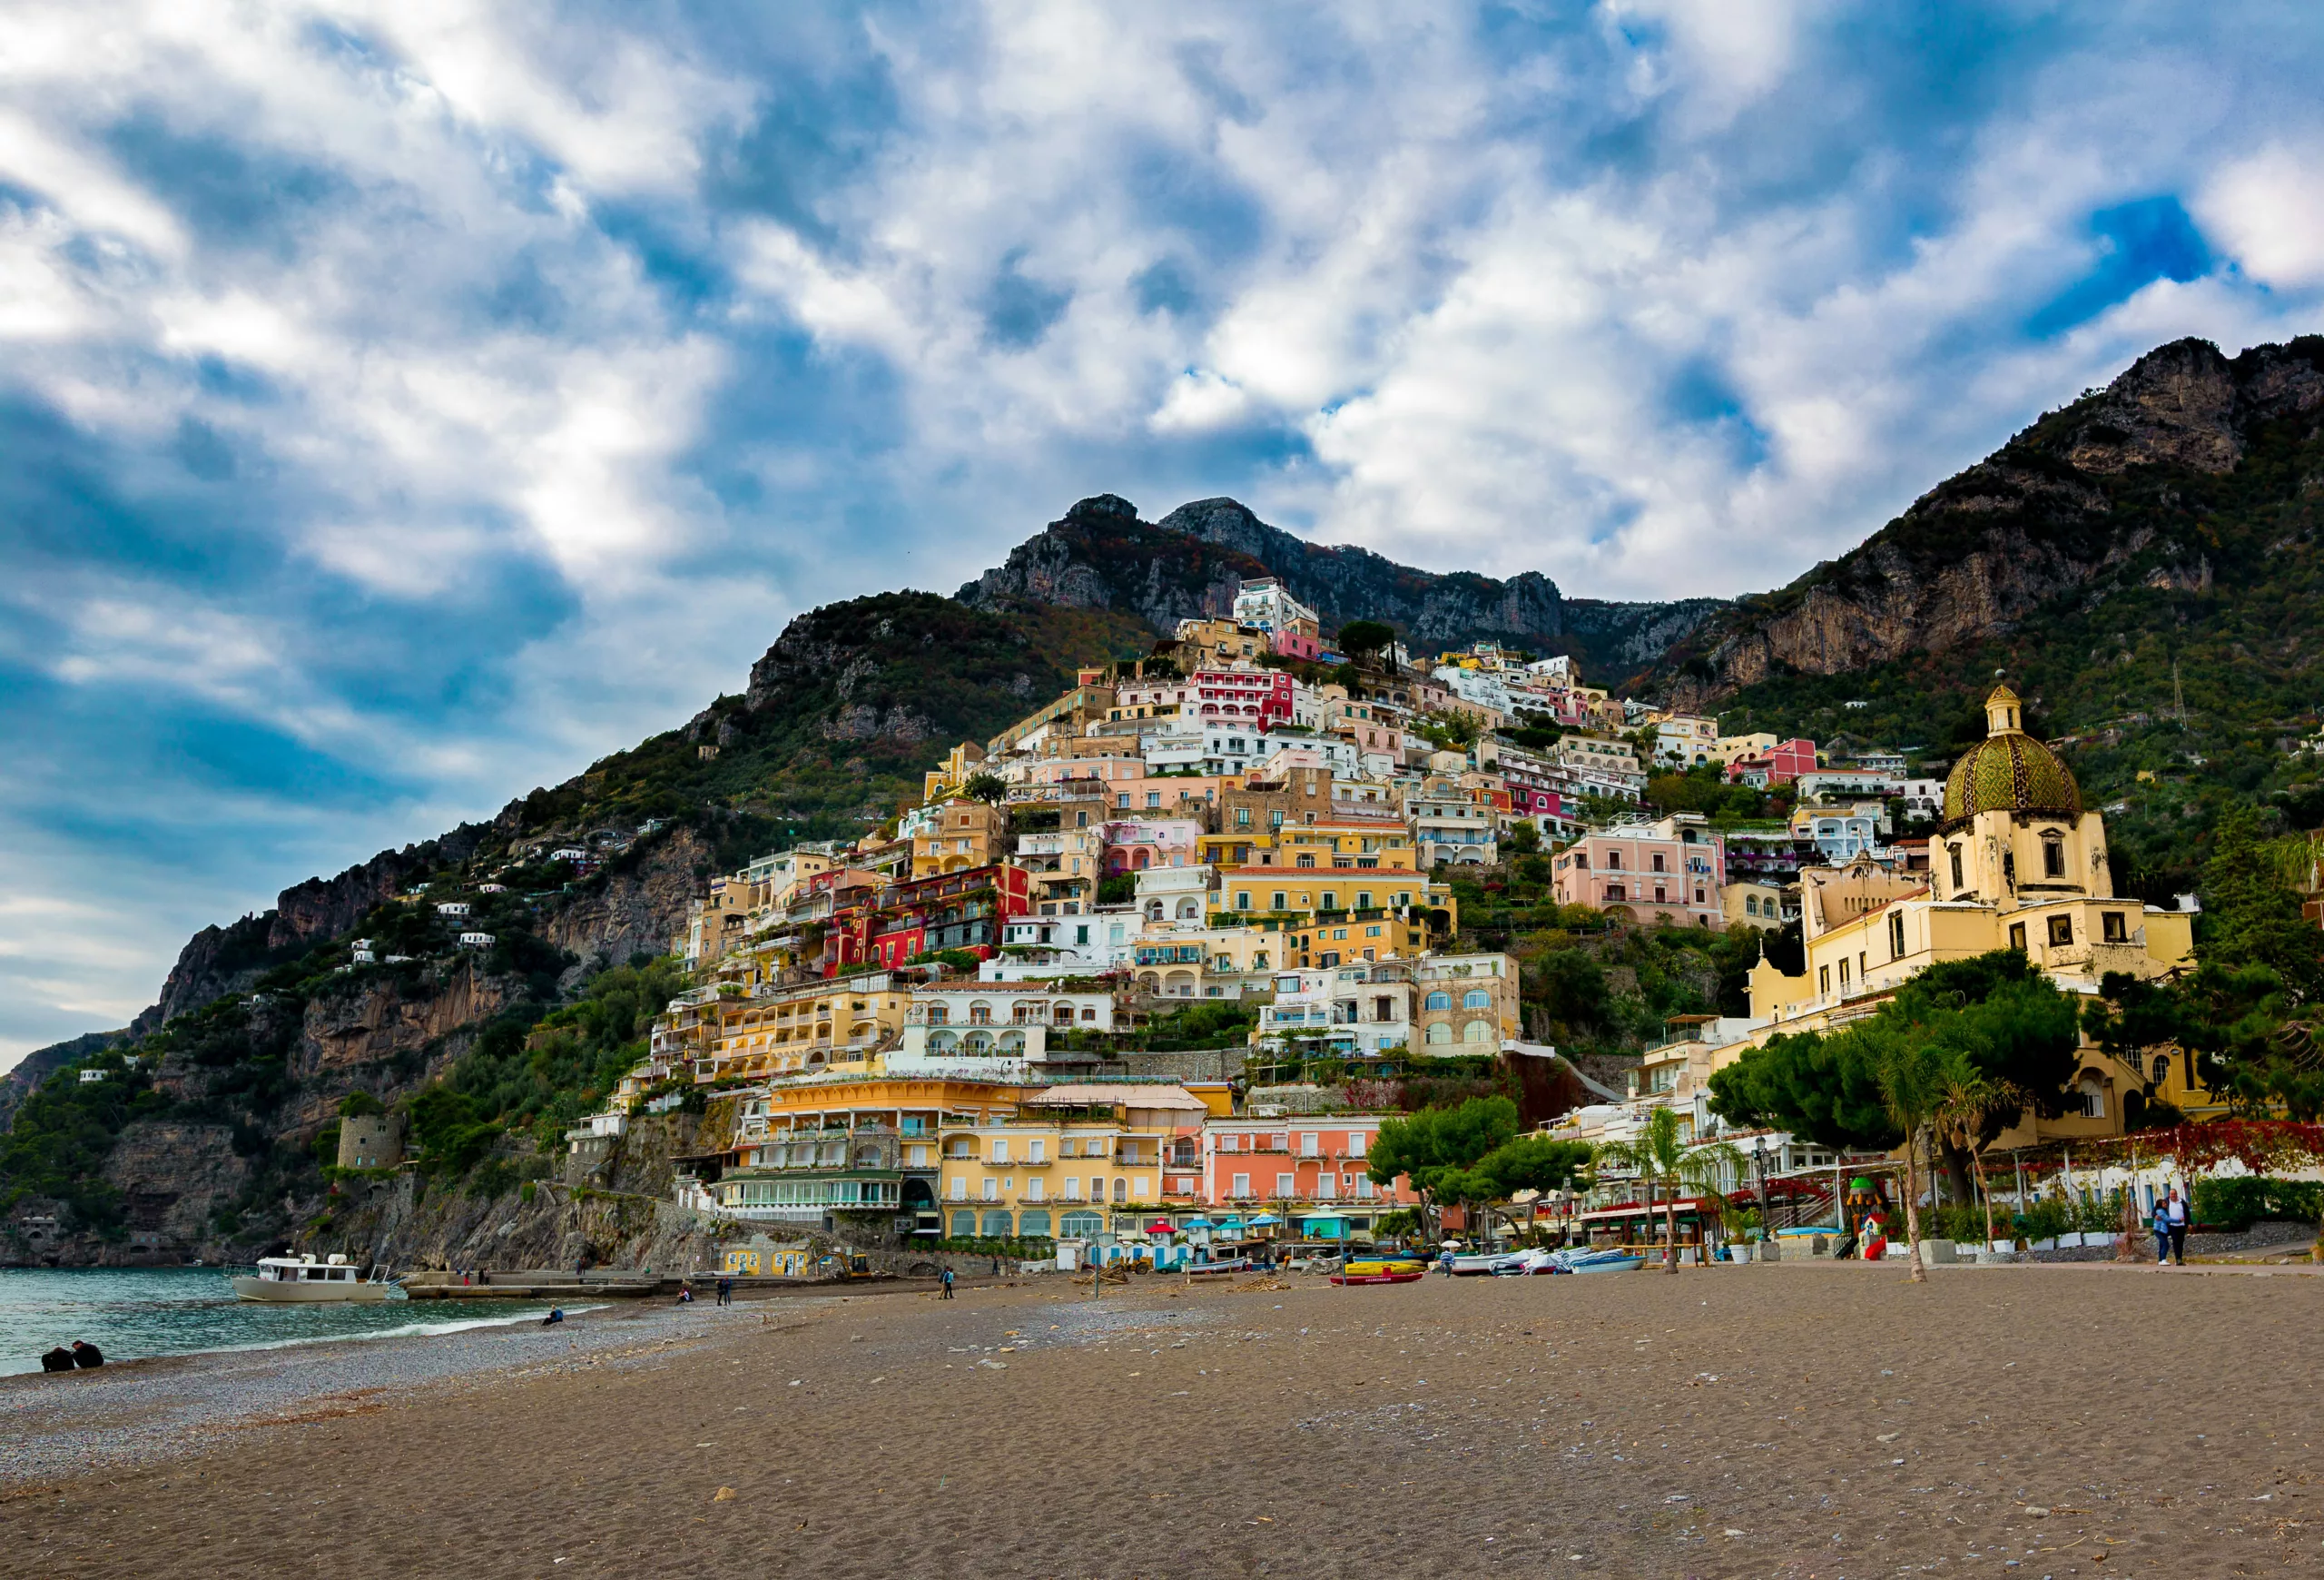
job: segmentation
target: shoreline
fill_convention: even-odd
[[[84,1474],[153,1466],[202,1453],[231,1435],[370,1411],[443,1388],[475,1386],[560,1363],[601,1361],[606,1352],[645,1337],[669,1343],[665,1329],[703,1309],[611,1302],[568,1313],[564,1323],[544,1328],[537,1315],[462,1318],[438,1330],[322,1337],[130,1358],[69,1374],[19,1373],[0,1377],[0,1496],[20,1496],[27,1485],[68,1481]]]

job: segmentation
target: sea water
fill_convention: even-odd
[[[47,1269],[0,1269],[0,1374],[38,1371],[43,1352],[80,1339],[96,1345],[109,1361],[216,1350],[260,1348],[311,1342],[444,1333],[478,1327],[537,1320],[548,1310],[548,1302],[491,1301],[487,1315],[474,1315],[473,1306],[399,1299],[370,1303],[255,1303],[238,1300],[230,1279],[254,1268]]]

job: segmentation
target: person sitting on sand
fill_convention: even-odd
[[[694,1303],[694,1297],[690,1286],[682,1284],[677,1299],[676,1303],[681,1305]]]
[[[44,1372],[70,1372],[76,1368],[73,1351],[60,1345],[43,1354],[41,1358]]]
[[[95,1346],[84,1341],[74,1341],[70,1348],[75,1365],[83,1368],[94,1368],[105,1364],[102,1351]]]
[[[551,1310],[543,1320],[542,1326],[558,1325],[566,1320],[560,1307],[552,1307]]]

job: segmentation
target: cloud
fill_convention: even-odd
[[[1841,549],[2034,414],[2162,340],[2193,331],[2236,346],[2312,328],[2324,281],[2315,31],[2290,12],[2238,25],[2103,6],[1604,4],[1586,7],[975,5],[570,6],[537,14],[465,0],[305,0],[271,7],[147,0],[123,10],[37,3],[13,15],[0,76],[0,881],[1,1054],[114,1017],[150,995],[177,940],[298,880],[485,813],[730,691],[792,612],[881,587],[956,587],[1073,498],[1110,489],[1148,506],[1233,492],[1294,528],[1447,568],[1546,569],[1573,594],[1652,597],[1766,588]],[[133,923],[107,922],[93,894],[135,895]]]

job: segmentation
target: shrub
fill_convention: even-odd
[[[2193,1185],[2193,1219],[2203,1228],[2240,1233],[2256,1222],[2270,1220],[2315,1223],[2324,1219],[2324,1183],[2286,1180],[2266,1177],[2198,1179]]]

